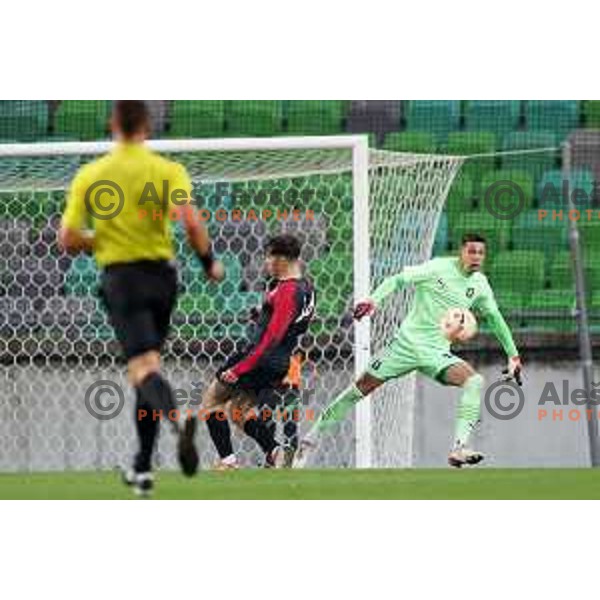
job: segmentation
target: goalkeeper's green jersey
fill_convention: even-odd
[[[449,343],[441,331],[440,321],[449,308],[467,308],[485,320],[509,357],[516,356],[518,352],[509,329],[497,306],[492,290],[485,275],[480,272],[466,273],[462,270],[459,258],[453,257],[435,258],[419,266],[407,266],[399,274],[386,278],[370,297],[378,306],[391,292],[396,292],[409,285],[415,285],[415,294],[411,308],[395,335],[414,344],[445,348],[449,348]]]

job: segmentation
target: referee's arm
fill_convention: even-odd
[[[67,199],[67,204],[62,218],[61,225],[58,236],[58,242],[60,249],[69,253],[74,254],[81,252],[93,252],[94,248],[94,233],[85,229],[88,218],[85,203],[85,196],[87,188],[87,183],[80,172],[73,180]]]
[[[197,255],[203,266],[206,274],[208,278],[214,281],[221,281],[224,277],[224,269],[222,263],[214,258],[210,237],[206,226],[197,217],[195,213],[191,196],[191,192],[192,186],[186,170],[182,165],[176,165],[174,188],[188,190],[189,197],[188,202],[182,206],[177,207],[181,212],[181,216],[188,242]]]

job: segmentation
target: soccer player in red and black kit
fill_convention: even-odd
[[[228,410],[232,420],[257,442],[265,454],[266,465],[283,466],[284,452],[275,439],[273,428],[256,416],[256,412],[260,407],[261,396],[282,385],[288,373],[292,354],[297,347],[300,338],[306,331],[314,315],[315,305],[315,294],[311,283],[303,277],[299,261],[301,248],[298,239],[287,233],[269,239],[266,248],[266,270],[274,281],[267,292],[250,340],[245,349],[231,357],[219,371],[203,397],[202,408],[210,413],[207,423],[210,435],[220,457],[220,469],[237,468],[238,464],[232,447],[230,425],[224,414]]]

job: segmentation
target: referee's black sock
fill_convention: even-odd
[[[274,450],[278,445],[274,437],[274,433],[273,429],[268,427],[262,420],[248,419],[244,424],[244,432],[257,442],[265,454],[268,454]]]
[[[151,413],[156,421],[165,420],[169,419],[169,414],[171,410],[175,409],[171,387],[167,381],[162,377],[160,373],[156,372],[148,375],[141,383],[138,387],[138,389],[145,400],[151,408]],[[174,426],[177,430],[178,424],[173,422]]]
[[[152,408],[141,392],[137,387],[136,392],[135,422],[139,443],[139,450],[134,459],[134,471],[137,473],[145,473],[151,471],[152,455],[160,421],[153,419]]]
[[[227,458],[233,454],[233,449],[231,439],[231,432],[229,422],[225,417],[224,413],[212,412],[206,422],[211,439],[221,459]]]

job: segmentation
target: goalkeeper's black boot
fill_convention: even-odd
[[[178,446],[177,445],[178,454],[178,459],[183,474],[189,477],[195,475],[198,469],[199,461],[199,456],[194,441],[197,424],[197,419],[192,416],[179,423]]]

